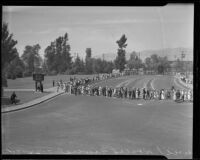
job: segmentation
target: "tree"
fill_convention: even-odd
[[[42,59],[39,54],[39,52],[40,48],[41,48],[39,44],[38,44],[31,46],[29,45],[25,46],[25,48],[24,52],[21,57],[25,64],[26,70],[26,72],[30,75],[38,68],[42,65]]]
[[[131,69],[135,68],[133,69],[139,69],[142,65],[142,60],[138,57],[136,52],[134,51],[133,51],[130,56],[130,58],[127,63],[128,67]]]
[[[2,28],[2,32],[1,47],[1,65],[2,69],[1,76],[2,78],[1,93],[3,96],[3,87],[7,87],[7,82],[5,70],[6,66],[15,58],[19,55],[18,54],[16,47],[15,47],[17,43],[17,41],[13,39],[13,34],[10,34],[8,28],[8,24],[7,24],[3,22]]]
[[[47,63],[45,58],[42,64],[42,69],[45,74],[48,74],[48,68]]]
[[[152,56],[146,58],[145,61],[145,65],[146,69],[151,70],[152,70],[161,74],[164,74],[164,72],[169,71],[170,67],[170,64],[167,57],[166,56],[164,57],[160,57],[156,54],[155,54],[151,55]]]
[[[116,54],[118,54],[115,60],[115,67],[120,70],[120,73],[123,69],[124,70],[126,62],[125,54],[125,52],[126,54],[125,49],[127,45],[126,43],[127,39],[124,33],[121,38],[115,42],[118,44],[119,50],[118,48],[118,53]]]
[[[104,69],[104,73],[112,73],[113,68],[114,70],[114,65],[112,61],[109,62],[105,61],[106,62],[105,65]]]
[[[86,59],[88,59],[92,57],[92,52],[91,48],[86,48]]]
[[[77,54],[77,56],[74,63],[72,65],[72,73],[75,74],[84,72],[84,65],[81,60],[79,56]]]
[[[51,42],[50,46],[47,47],[44,52],[45,52],[44,56],[45,58],[45,62],[47,70],[48,73],[53,72],[51,71],[55,70],[56,66],[55,68],[56,64],[56,60],[55,62],[56,57],[55,50],[55,43]]]
[[[92,57],[92,52],[91,48],[86,48],[86,52],[85,65],[85,70],[86,74],[92,74],[93,72],[93,61],[91,57]]]
[[[159,64],[157,68],[158,73],[160,74],[164,74],[164,70],[165,70],[164,66],[161,64]]]
[[[152,66],[151,58],[150,57],[146,57],[145,60],[145,68],[148,70],[152,70],[153,67]]]
[[[170,64],[167,57],[166,56],[164,57],[159,57],[158,68],[158,73],[165,74],[163,73],[169,71],[170,67]]]
[[[6,64],[10,63],[12,60],[18,56],[18,54],[17,50],[15,46],[16,46],[17,42],[16,40],[13,40],[13,34],[10,34],[8,30],[8,24],[4,23],[3,22],[2,31],[1,50],[1,64],[2,68],[4,68]]]
[[[159,69],[157,68],[158,66],[159,59],[157,54],[154,54],[150,56],[153,70],[157,71]]]
[[[58,37],[55,41],[51,42],[51,43],[45,50],[45,58],[48,70],[48,72],[64,73],[66,71],[71,69],[72,65],[72,58],[70,52],[70,46],[68,43],[68,35],[66,32],[64,36],[62,36]]]
[[[17,56],[14,60],[12,60],[8,66],[6,68],[6,77],[9,78],[13,79],[18,78],[24,77],[23,76],[23,74],[25,70],[25,66],[22,60]]]
[[[103,60],[102,62],[101,58],[96,58],[98,59],[93,58],[93,73],[96,73],[94,74],[98,73],[102,73],[103,67],[103,62],[102,64]]]
[[[62,56],[62,60],[63,60],[62,64],[63,64],[62,72],[66,71],[67,70],[71,69],[72,62],[72,58],[70,54],[70,45],[67,43],[68,39],[68,35],[67,32],[64,36],[63,42],[62,46],[63,44],[62,48],[63,46]]]
[[[183,67],[182,62],[181,63],[180,59],[177,59],[175,63],[175,67],[176,71],[181,72]]]

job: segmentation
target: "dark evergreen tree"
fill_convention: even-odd
[[[3,87],[7,87],[7,83],[5,69],[10,63],[12,60],[19,56],[16,47],[17,41],[13,39],[13,34],[10,34],[8,28],[8,24],[7,24],[3,22],[2,28],[1,43],[1,74],[2,79],[1,92],[2,96],[3,94]]]
[[[115,67],[120,70],[120,72],[124,70],[126,62],[125,51],[125,49],[127,45],[126,43],[127,39],[124,33],[121,38],[117,41],[115,42],[118,44],[119,50],[118,48],[118,53],[116,54],[118,54],[115,60]]]
[[[91,57],[92,57],[92,52],[91,48],[86,48],[86,52],[85,65],[85,73],[88,74],[92,74],[93,72],[93,61]]]

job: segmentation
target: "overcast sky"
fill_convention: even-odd
[[[9,32],[14,34],[14,39],[18,41],[17,48],[20,55],[22,54],[26,45],[33,45],[39,43],[41,47],[40,54],[43,55],[45,49],[50,43],[60,36],[62,36],[67,32],[69,36],[69,43],[71,46],[71,54],[78,53],[81,57],[85,56],[85,49],[88,47],[92,48],[92,56],[105,53],[113,53],[117,52],[117,46],[116,42],[124,33],[127,37],[127,41],[128,45],[126,49],[127,52],[151,49],[173,48],[180,47],[193,48],[193,28],[194,6],[190,4],[180,4],[178,5],[169,5],[162,7],[46,7],[42,6],[28,7],[22,7],[18,6],[14,7],[10,6],[9,7],[3,6],[3,21],[7,22],[9,26]]]

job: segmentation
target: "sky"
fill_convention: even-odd
[[[72,57],[78,53],[80,57],[85,57],[85,52],[86,48],[92,48],[92,56],[99,55],[105,53],[116,53],[118,47],[116,42],[124,33],[126,36],[128,45],[126,49],[127,52],[148,50],[151,49],[176,48],[178,47],[193,48],[193,29],[194,7],[192,4],[174,4],[161,7],[105,7],[67,6],[3,6],[3,21],[9,24],[9,32],[13,34],[13,38],[18,41],[16,46],[20,56],[22,55],[26,45],[34,45],[38,43],[41,47],[40,54],[43,57],[45,48],[53,41],[60,36],[64,36],[65,33],[68,33]]]

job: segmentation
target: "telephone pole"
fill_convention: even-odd
[[[184,64],[183,60],[185,57],[184,51],[182,49],[181,53],[181,57],[182,65],[182,71],[184,71]]]

